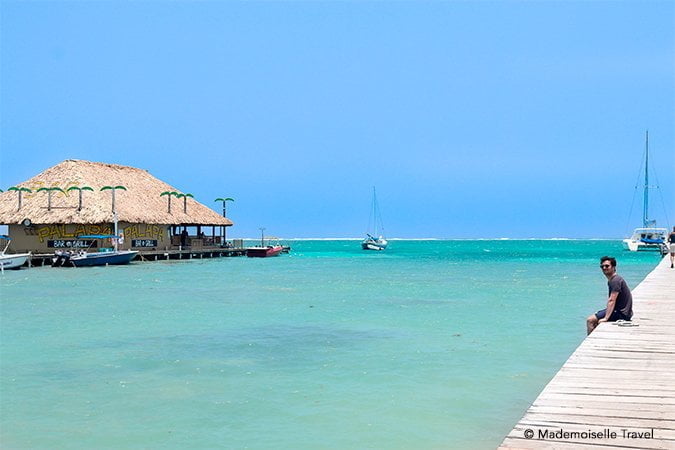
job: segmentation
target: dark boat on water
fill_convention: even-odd
[[[120,237],[116,235],[84,235],[77,238],[80,239],[91,239],[92,243],[89,247],[99,239],[112,239],[115,244],[114,248],[110,249],[101,248],[98,252],[88,252],[85,250],[65,250],[56,252],[52,262],[52,267],[80,267],[91,266],[122,265],[129,264],[137,255],[139,251],[129,250],[117,250],[117,243]]]

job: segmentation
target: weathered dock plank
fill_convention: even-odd
[[[609,323],[601,324],[590,336],[586,338],[544,389],[501,444],[500,449],[596,449],[618,448],[675,449],[675,273],[667,256],[633,291],[634,307],[634,326],[621,326]]]

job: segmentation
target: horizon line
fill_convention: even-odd
[[[613,241],[617,240],[621,241],[626,238],[621,237],[615,238],[607,238],[595,237],[591,238],[573,237],[528,237],[516,238],[510,237],[488,238],[464,238],[446,237],[442,238],[434,237],[396,237],[394,238],[387,238],[388,241],[479,241],[507,241],[542,240],[555,241],[576,240],[599,241]],[[264,238],[267,240],[311,240],[336,241],[360,241],[364,239],[363,237],[296,237],[288,238],[274,237]],[[241,237],[237,238],[231,238],[227,240],[238,239],[260,241],[261,237]]]

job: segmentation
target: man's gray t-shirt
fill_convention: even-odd
[[[632,308],[632,294],[625,280],[620,275],[615,275],[608,281],[609,295],[613,292],[618,292],[618,294],[614,309],[621,312],[625,317],[632,318],[633,313]]]

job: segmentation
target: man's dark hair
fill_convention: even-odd
[[[615,258],[614,257],[604,256],[602,258],[601,256],[600,262],[602,263],[606,261],[609,261],[612,266],[612,267],[616,267],[617,263]]]

